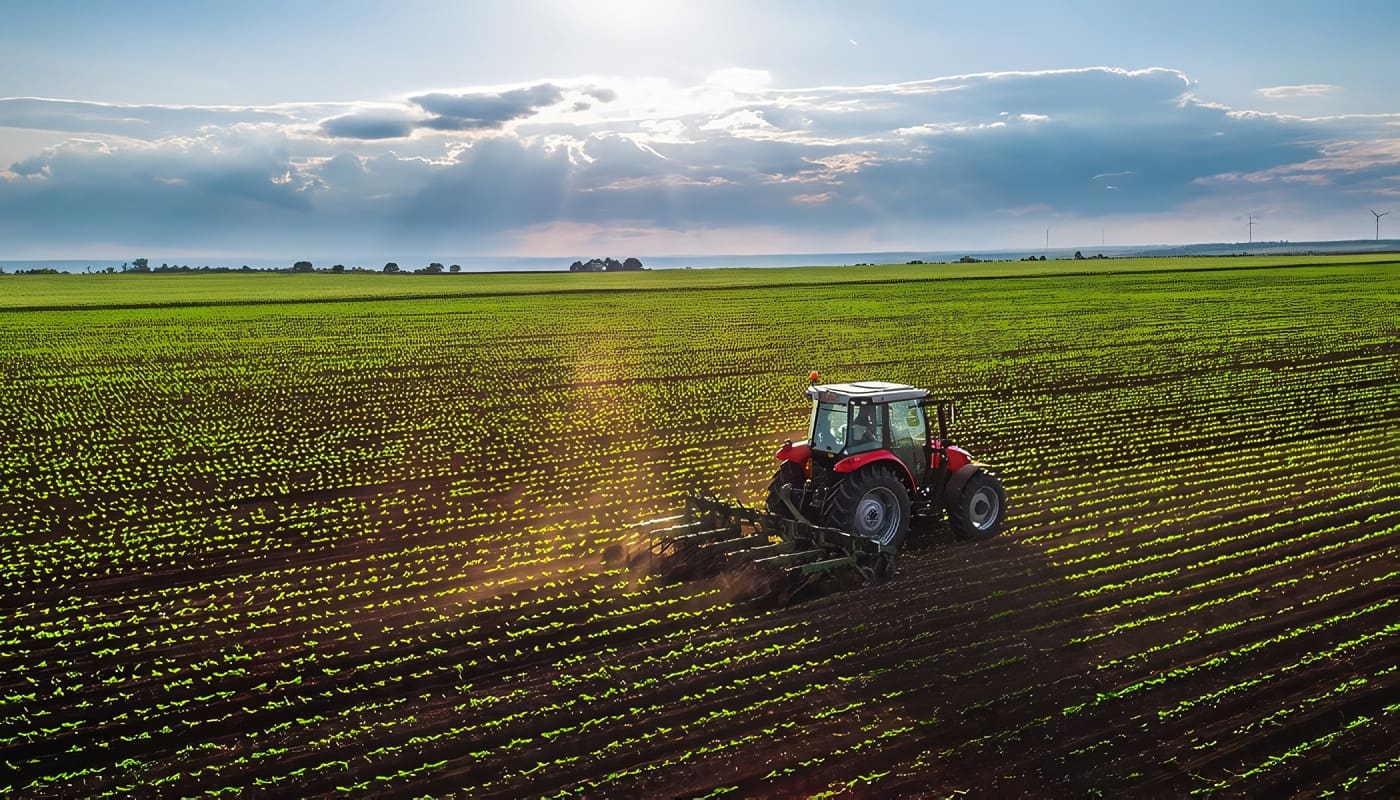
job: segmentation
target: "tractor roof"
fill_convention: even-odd
[[[878,381],[861,381],[849,383],[813,385],[807,389],[807,397],[825,402],[847,404],[882,403],[925,398],[930,391],[907,385]]]

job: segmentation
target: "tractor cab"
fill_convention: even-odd
[[[807,391],[808,397],[813,400],[808,439],[814,457],[821,459],[828,468],[846,457],[882,451],[892,454],[907,469],[911,481],[921,484],[929,462],[929,435],[925,406],[928,390],[900,384],[872,381],[843,384],[813,385]]]

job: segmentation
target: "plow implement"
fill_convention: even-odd
[[[743,599],[785,604],[822,583],[833,582],[848,586],[881,581],[889,577],[898,548],[837,529],[704,497],[690,496],[685,514],[654,521],[672,523],[650,531],[652,557],[656,569],[666,580],[677,581],[723,575]]]

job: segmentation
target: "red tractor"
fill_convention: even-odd
[[[999,478],[946,438],[954,411],[951,401],[931,401],[927,389],[876,381],[818,385],[816,372],[806,393],[813,402],[807,441],[785,443],[776,456],[782,463],[769,488],[765,510],[751,509],[708,497],[690,496],[686,513],[649,522],[674,523],[652,531],[652,554],[660,560],[662,574],[678,579],[739,568],[751,575],[763,575],[757,595],[776,597],[785,603],[806,587],[834,575],[856,573],[869,582],[887,578],[914,517],[935,518],[946,512],[951,527],[960,539],[981,540],[998,534],[1006,519],[1005,495]],[[929,409],[936,409],[937,436],[930,426]]]
[[[950,401],[930,402],[929,391],[906,385],[874,381],[817,385],[815,377],[806,394],[813,402],[807,441],[785,443],[776,456],[782,463],[770,486],[766,505],[768,513],[843,531],[897,548],[904,542],[913,517],[932,518],[946,510],[950,526],[960,539],[986,540],[1001,531],[1006,513],[1004,490],[997,476],[946,437],[955,409]],[[937,408],[937,431],[930,427],[929,408]]]

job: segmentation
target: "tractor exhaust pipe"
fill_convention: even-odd
[[[948,431],[955,419],[955,402],[950,399],[937,401],[938,405],[938,413],[939,437],[940,441],[948,439]]]

